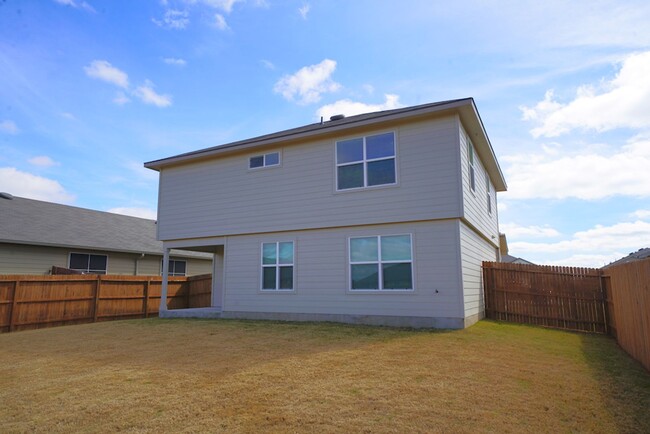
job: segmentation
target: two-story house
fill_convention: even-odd
[[[496,192],[506,191],[506,183],[472,98],[467,98],[346,117],[334,116],[331,120],[146,163],[145,167],[159,171],[158,238],[163,241],[165,255],[177,248],[213,253],[213,307],[199,311],[167,311],[163,296],[160,316],[218,315],[222,317],[294,320],[316,320],[423,327],[463,328],[479,320],[484,314],[481,263],[499,259],[499,239]]]

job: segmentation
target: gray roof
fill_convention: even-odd
[[[145,167],[155,170],[159,170],[163,167],[204,158],[210,158],[224,153],[265,146],[293,140],[300,140],[317,135],[333,134],[337,132],[361,126],[407,118],[450,112],[458,113],[472,137],[476,149],[489,172],[497,191],[505,191],[507,187],[492,147],[472,98],[463,98],[396,109],[373,112],[316,123],[296,128],[281,131],[248,139],[203,149],[145,163]]]
[[[611,263],[604,267],[605,268],[626,263],[632,262],[648,258],[650,257],[650,248],[642,248],[635,252],[629,254],[629,255]]]
[[[11,200],[0,197],[0,243],[8,243],[90,249],[95,250],[163,255],[162,243],[156,239],[156,222],[152,220],[122,215],[18,197],[14,196]],[[201,253],[173,251],[178,256],[205,257]]]
[[[522,258],[513,256],[508,254],[504,254],[502,255],[501,256],[501,262],[508,263],[522,264],[531,265],[535,265],[535,264]]]

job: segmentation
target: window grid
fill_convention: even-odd
[[[470,189],[474,192],[476,191],[475,166],[474,159],[475,158],[474,153],[474,149],[471,141],[467,135],[466,139],[467,141],[468,152],[468,156],[469,178]]]
[[[388,237],[395,236],[397,235],[355,237],[349,239],[349,255],[350,290],[355,291],[385,291],[389,292],[398,291],[413,291],[413,266],[412,237],[409,233],[410,256],[410,260],[384,260],[382,257],[382,239]],[[384,288],[384,275],[383,264],[406,264],[407,262],[410,266],[411,280],[411,288],[387,289]],[[378,265],[378,288],[374,289],[354,289],[352,283],[352,269],[353,265]],[[375,238],[377,241],[377,261],[352,261],[352,253],[351,244],[353,239]]]
[[[338,161],[338,153],[335,147],[336,157],[337,179],[337,190],[340,191],[358,188],[364,188],[382,185],[392,185],[396,184],[396,167],[395,163],[396,157],[396,145],[394,132],[393,135],[393,155],[375,158],[367,158],[367,138],[373,136],[366,136],[362,137],[363,143],[362,156],[362,160],[340,163]],[[368,165],[374,162],[385,161],[387,160],[393,160],[393,170],[395,181],[391,183],[368,185]],[[358,187],[339,188],[339,181],[338,168],[348,166],[357,165],[362,163],[363,167],[363,185]]]
[[[262,267],[261,282],[261,290],[266,291],[294,291],[294,243],[292,242],[282,242],[262,243],[261,263]],[[290,244],[291,248],[291,261],[283,262],[280,257],[280,244]],[[282,269],[290,269],[291,273],[291,283],[290,288],[281,288],[281,273]],[[275,275],[275,283],[274,288],[265,287],[265,269],[274,269]],[[264,264],[265,256],[265,246],[269,246],[273,244],[275,251],[275,263]]]
[[[257,155],[249,158],[249,169],[258,169],[267,167],[278,166],[280,163],[280,156],[279,152],[266,153],[268,154]]]

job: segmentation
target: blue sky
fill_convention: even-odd
[[[143,162],[314,122],[335,113],[351,114],[474,96],[510,190],[499,195],[499,220],[512,254],[539,263],[597,267],[650,244],[650,25],[650,4],[646,1],[400,1],[180,0],[176,1],[0,0],[0,192],[95,209],[155,218],[158,173],[143,169]]]

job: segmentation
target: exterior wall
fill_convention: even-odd
[[[484,314],[484,298],[482,276],[482,261],[494,261],[498,260],[496,247],[477,234],[474,230],[461,221],[459,230],[462,274],[463,288],[463,298],[464,314],[465,318],[471,318],[480,319]]]
[[[496,193],[492,184],[491,189],[492,212],[488,214],[487,195],[487,189],[485,180],[486,170],[477,153],[474,153],[475,180],[476,192],[472,191],[470,187],[470,178],[468,162],[469,158],[465,131],[461,125],[459,134],[460,136],[460,170],[462,181],[463,218],[474,227],[488,239],[493,239],[497,248],[499,242],[498,219],[498,215],[496,197]]]
[[[227,237],[225,245],[225,275],[224,316],[253,318],[318,319],[343,320],[360,316],[379,318],[401,317],[420,318],[439,318],[442,324],[453,324],[457,327],[463,327],[464,312],[460,302],[462,295],[458,237],[458,220],[437,221],[301,231]],[[367,293],[349,291],[348,237],[354,236],[412,234],[414,278],[415,291]],[[294,292],[272,292],[260,290],[261,268],[261,242],[294,241]],[[386,324],[391,321],[379,321]]]
[[[50,273],[52,266],[63,267],[68,267],[69,252],[108,255],[107,268],[107,274],[126,275],[135,275],[137,262],[138,275],[160,275],[162,256],[146,255],[143,259],[137,254],[114,252],[107,252],[55,247],[9,244],[1,243],[0,248],[0,274],[26,274],[45,275]],[[209,274],[212,269],[212,262],[207,260],[171,257],[174,259],[187,260],[187,275]]]
[[[459,217],[461,208],[457,174],[459,121],[455,115],[431,120],[389,125],[381,129],[364,129],[342,136],[331,136],[307,142],[288,144],[282,147],[264,149],[263,153],[279,151],[281,155],[281,166],[251,170],[247,169],[249,157],[261,154],[256,151],[225,155],[221,158],[162,169],[160,176],[160,194],[158,220],[158,239],[165,240],[336,227],[449,218]],[[396,132],[397,154],[397,186],[384,186],[353,191],[335,192],[335,141],[389,131]]]

